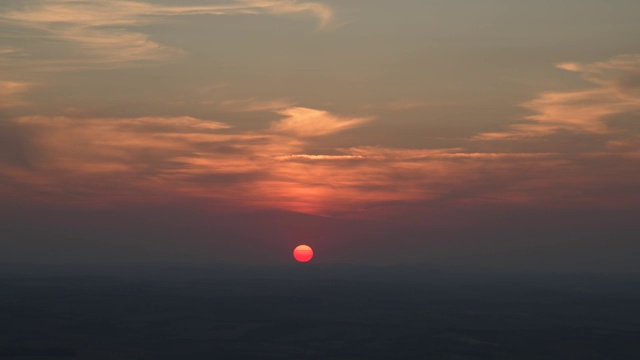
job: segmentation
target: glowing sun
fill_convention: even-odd
[[[306,245],[299,245],[294,249],[293,254],[294,258],[299,262],[307,262],[312,259],[313,255],[313,251],[312,248]]]

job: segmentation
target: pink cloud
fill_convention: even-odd
[[[20,135],[21,143],[12,148],[0,143],[0,154],[23,151],[13,158],[0,159],[0,193],[7,198],[15,197],[21,201],[46,201],[84,206],[103,206],[114,203],[151,203],[169,198],[181,198],[207,200],[237,209],[272,208],[338,217],[414,216],[411,212],[432,213],[442,209],[473,208],[481,209],[487,206],[555,208],[621,208],[635,206],[640,200],[630,189],[636,189],[640,177],[637,139],[632,136],[616,137],[604,118],[627,109],[628,103],[612,94],[617,82],[596,89],[542,94],[526,105],[537,111],[528,124],[515,124],[503,133],[482,134],[484,150],[470,151],[463,147],[437,148],[402,148],[371,146],[355,146],[318,151],[317,141],[365,124],[371,119],[365,116],[344,116],[322,110],[300,107],[260,107],[269,113],[263,130],[241,131],[221,122],[191,117],[83,118],[40,116],[25,116],[6,122],[2,130]],[[519,138],[539,139],[561,130],[594,134],[603,138],[603,146],[575,152],[525,151],[516,146],[507,151],[492,139]],[[274,113],[282,117],[268,126],[267,120]],[[249,107],[258,102],[250,101],[233,105]],[[628,83],[623,90],[631,93]]]
[[[531,110],[534,114],[526,117],[527,123],[511,125],[504,131],[482,133],[473,138],[479,140],[518,139],[551,135],[563,131],[580,133],[603,134],[611,133],[613,130],[607,121],[612,117],[620,115],[637,113],[640,109],[640,55],[627,55],[615,57],[607,61],[589,64],[571,63],[561,63],[556,66],[561,69],[581,73],[584,78],[596,85],[595,87],[570,91],[547,92],[539,95],[534,99],[523,104],[524,108]]]
[[[271,128],[272,132],[288,134],[301,137],[310,137],[321,136],[343,131],[359,126],[370,120],[370,118],[362,117],[340,117],[325,111],[318,110],[300,107],[295,107],[277,111],[278,114],[285,116],[285,118],[273,123]]]

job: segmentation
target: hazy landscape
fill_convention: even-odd
[[[640,352],[640,277],[627,275],[561,275],[503,274],[487,272],[471,274],[420,267],[312,266],[305,268],[291,266],[252,268],[226,267],[198,268],[172,267],[126,267],[119,269],[66,266],[27,271],[23,268],[4,267],[0,279],[0,357],[11,359],[169,359],[174,360],[223,359],[627,359],[637,359]]]

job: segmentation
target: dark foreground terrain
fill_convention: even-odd
[[[466,275],[412,268],[368,268],[313,266],[275,268],[257,268],[165,269],[154,272],[142,268],[118,273],[83,269],[40,269],[36,271],[0,268],[0,359],[161,359],[184,360],[213,359],[600,359],[640,359],[640,281],[632,276],[548,276],[482,274]]]

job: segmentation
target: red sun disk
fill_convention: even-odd
[[[294,258],[299,262],[307,262],[313,258],[313,252],[312,248],[306,245],[299,245],[294,249],[293,254]]]

